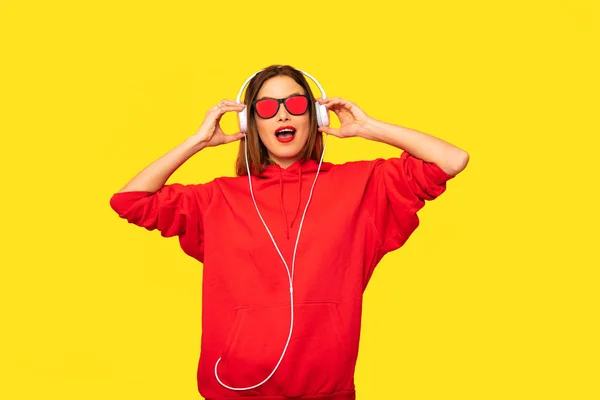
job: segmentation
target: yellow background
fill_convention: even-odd
[[[599,6],[596,1],[459,1],[399,2],[377,1],[349,3],[341,1],[116,2],[4,2],[0,9],[1,56],[2,224],[1,280],[0,399],[198,399],[195,377],[201,331],[201,264],[182,253],[176,241],[121,221],[109,205],[109,198],[137,172],[197,131],[207,110],[223,98],[234,99],[243,81],[257,70],[273,63],[291,64],[316,76],[328,95],[350,99],[374,118],[430,133],[467,150],[472,158],[466,170],[448,184],[448,191],[421,211],[421,225],[403,248],[387,256],[378,267],[367,290],[356,382],[358,399],[600,399],[598,210]],[[237,143],[200,152],[173,174],[170,182],[197,183],[232,174]],[[330,137],[325,160],[335,162],[397,156],[401,151],[382,144]],[[222,119],[226,133],[236,132],[236,118],[230,113]]]

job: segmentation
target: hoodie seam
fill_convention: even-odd
[[[384,242],[382,236],[377,228],[375,221],[373,217],[369,211],[365,211],[365,213],[370,224],[370,225],[376,234],[376,236],[378,240],[378,248],[382,246]]]

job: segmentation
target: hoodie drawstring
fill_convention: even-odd
[[[293,228],[295,222],[298,216],[299,211],[301,203],[302,183],[302,163],[300,163],[298,170],[298,199],[297,206],[294,218],[290,226],[288,227],[287,217],[284,206],[283,180],[282,177],[282,168],[279,168],[279,173],[280,195],[280,207],[283,218],[285,229],[285,233],[288,240],[290,238],[289,233],[289,228]]]
[[[289,231],[287,219],[286,214],[284,208],[283,197],[284,193],[283,192],[282,171],[281,166],[279,169],[279,173],[280,193],[280,206],[284,222],[285,227],[285,231],[287,239],[289,239]]]
[[[296,220],[300,207],[301,202],[302,184],[302,163],[299,164],[298,175],[298,188],[299,186],[298,195],[298,203],[296,213],[293,220],[291,224],[292,229],[294,224]]]

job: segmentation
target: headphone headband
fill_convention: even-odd
[[[316,84],[320,91],[321,95],[323,99],[327,97],[326,96],[325,92],[317,80],[309,74],[301,70],[297,69],[301,73],[309,78]],[[243,84],[236,98],[236,102],[239,103],[241,99],[241,95],[244,89],[250,80],[259,73],[263,71],[265,69],[262,69],[252,75],[248,78],[246,80]]]

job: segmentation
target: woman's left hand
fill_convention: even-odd
[[[335,113],[342,124],[339,129],[335,129],[323,126],[318,128],[319,131],[342,138],[358,136],[362,136],[366,131],[366,126],[371,118],[355,104],[349,101],[336,97],[334,98],[317,98],[316,100],[327,108]]]

